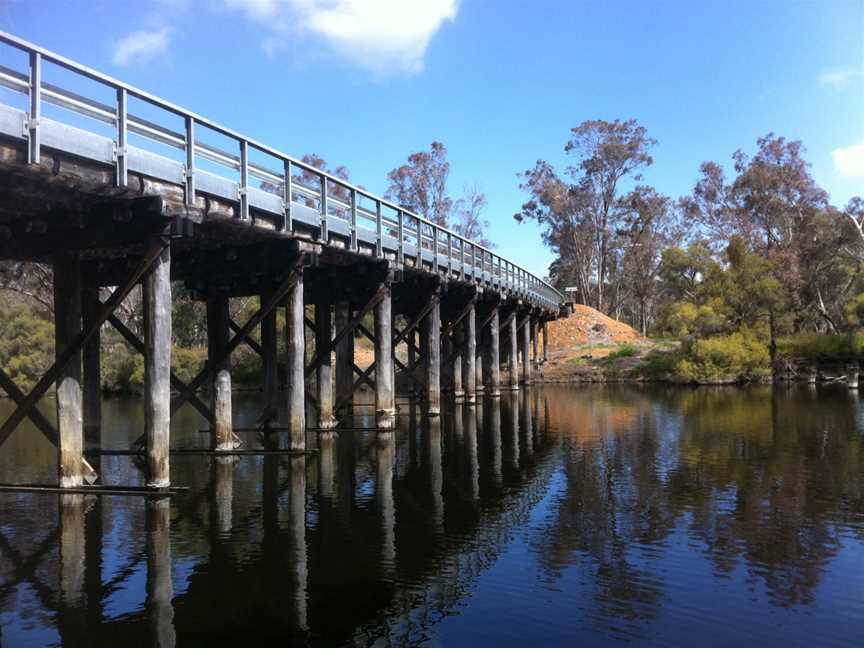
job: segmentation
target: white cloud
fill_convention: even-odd
[[[458,13],[458,0],[224,0],[227,7],[243,11],[249,18],[265,25],[272,33],[264,42],[265,50],[272,55],[275,45],[297,35],[310,35],[322,38],[339,54],[354,63],[378,74],[403,73],[412,74],[422,71],[426,50],[431,39],[446,20],[453,21]]]
[[[864,75],[864,66],[857,68],[853,66],[847,66],[843,67],[838,67],[826,68],[820,73],[819,80],[820,85],[837,90],[843,89],[849,86],[853,80]]]
[[[864,141],[858,144],[854,144],[844,148],[839,148],[832,151],[832,158],[835,170],[843,176],[852,177],[864,177]]]
[[[167,52],[171,30],[169,26],[163,28],[151,31],[140,31],[134,32],[115,42],[111,61],[116,65],[125,66],[136,63],[144,63]]]

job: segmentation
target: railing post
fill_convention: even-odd
[[[400,209],[398,212],[398,236],[399,238],[397,252],[399,264],[404,264],[404,211]],[[418,247],[422,247],[419,237],[418,238]],[[419,232],[419,223],[418,221],[418,234]],[[420,253],[418,249],[418,257]]]
[[[248,144],[244,139],[240,143],[240,187],[239,191],[240,205],[240,216],[241,220],[245,221],[249,219],[248,186]]]
[[[351,203],[350,212],[350,238],[349,249],[355,252],[358,248],[357,221],[357,194],[356,189],[351,189],[350,194],[350,205]]]
[[[447,241],[448,273],[448,277],[452,275],[453,265],[452,261],[453,257],[452,237],[452,233],[448,232],[447,235]]]
[[[186,136],[185,144],[186,148],[185,190],[185,201],[187,206],[193,206],[195,202],[195,124],[194,120],[191,116],[186,118],[185,122]]]
[[[117,114],[116,124],[117,128],[116,157],[116,174],[115,179],[118,187],[124,187],[128,185],[127,156],[127,92],[125,88],[118,88],[116,94],[117,104],[116,108]]]
[[[291,164],[290,160],[284,160],[284,167],[283,196],[283,230],[289,233],[293,231],[292,206],[292,185]]]
[[[327,177],[322,175],[321,180],[320,192],[321,192],[320,205],[321,213],[320,238],[325,244],[329,241],[328,222],[328,201],[327,192],[328,186],[327,181]]]
[[[381,202],[376,200],[376,257],[379,258],[383,257],[383,230]]]
[[[27,122],[28,138],[28,164],[39,164],[41,157],[41,146],[39,129],[41,114],[41,91],[42,63],[41,54],[37,52],[30,52],[30,59],[29,113]]]
[[[439,271],[438,254],[438,229],[435,223],[431,224],[432,232],[432,242],[433,264],[433,272],[437,275]]]

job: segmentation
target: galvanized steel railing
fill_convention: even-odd
[[[205,194],[239,203],[239,219],[249,220],[251,207],[281,217],[284,231],[293,232],[295,221],[320,229],[322,240],[329,241],[329,231],[345,237],[349,249],[358,250],[361,241],[373,247],[376,255],[394,254],[400,263],[411,257],[417,265],[430,264],[435,272],[442,270],[485,281],[513,292],[548,308],[558,308],[565,298],[551,285],[492,251],[426,219],[328,173],[163,100],[2,31],[0,41],[26,54],[30,59],[27,73],[0,65],[0,85],[28,96],[27,110],[18,111],[0,103],[0,132],[28,140],[28,162],[38,162],[43,145],[114,166],[116,185],[126,186],[130,170],[185,187],[185,202],[194,207],[196,196]],[[116,97],[113,106],[42,81],[45,61],[111,89]],[[113,127],[113,137],[107,137],[42,116],[43,104],[50,104]],[[182,133],[128,112],[130,97],[183,120],[185,127]],[[183,152],[183,159],[175,160],[129,144],[129,134]],[[199,135],[203,129],[237,144],[236,154],[202,141]],[[236,181],[204,168],[199,160],[240,174]],[[250,152],[269,158],[277,168],[250,161]]]

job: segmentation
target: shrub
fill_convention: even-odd
[[[607,356],[607,359],[612,360],[629,357],[633,356],[638,355],[638,351],[636,347],[630,344],[622,344],[619,348],[612,352]]]
[[[0,308],[0,364],[9,376],[26,393],[36,384],[46,369],[52,364],[54,357],[54,328],[52,323],[40,316],[30,307],[22,302]]]
[[[859,331],[847,334],[822,334],[813,332],[807,333],[802,333],[782,338],[778,341],[778,352],[782,357],[812,359],[823,357],[858,355],[864,354],[864,331]]]
[[[674,368],[675,376],[682,381],[700,383],[716,383],[746,381],[762,377],[770,373],[770,356],[767,345],[751,335],[738,332],[727,335],[711,337],[691,342],[682,350],[682,354]]]

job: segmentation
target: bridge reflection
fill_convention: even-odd
[[[457,610],[520,532],[528,564],[550,588],[562,583],[569,568],[580,568],[581,622],[618,638],[644,638],[643,625],[661,618],[672,587],[664,560],[689,542],[689,560],[705,560],[716,577],[732,578],[740,564],[760,583],[771,606],[809,605],[845,538],[864,539],[864,450],[859,402],[844,392],[812,399],[806,389],[745,392],[615,389],[558,392],[547,386],[456,405],[436,422],[405,404],[390,435],[359,431],[320,436],[317,455],[244,457],[236,461],[186,456],[176,464],[177,482],[192,486],[183,497],[148,499],[1,494],[4,517],[0,527],[0,643],[166,646],[216,642],[226,636],[242,636],[251,641],[413,644],[429,639],[434,625]],[[136,470],[126,458],[104,457],[102,468],[130,479]]]

